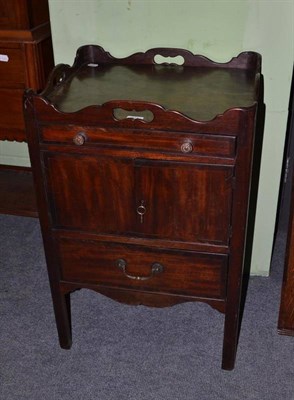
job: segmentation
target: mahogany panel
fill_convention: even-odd
[[[47,189],[50,203],[53,211],[52,215],[53,225],[59,228],[68,228],[88,231],[114,233],[130,233],[134,228],[137,215],[133,196],[134,186],[133,161],[129,159],[114,160],[102,157],[93,157],[62,154],[60,155],[50,154],[45,156],[45,165],[48,170],[47,183]],[[120,186],[123,181],[123,187]]]
[[[22,49],[19,44],[7,44],[0,41],[0,52],[1,56],[0,67],[0,88],[25,88],[25,64]]]
[[[33,217],[38,217],[34,184],[31,169],[24,167],[8,166],[0,165],[0,213]]]
[[[21,138],[25,141],[25,126],[23,114],[23,89],[16,89],[12,90],[8,89],[0,89],[0,101],[1,105],[0,116],[0,137],[2,140],[9,139],[8,133],[5,129],[13,130],[11,129],[21,130],[22,132]]]
[[[234,178],[234,168],[230,166],[198,164],[179,162],[141,160],[137,159],[135,163],[136,185],[135,193],[136,197],[136,206],[140,207],[142,203],[146,211],[140,224],[140,215],[137,219],[137,232],[147,237],[160,238],[169,238],[173,240],[177,240],[227,245],[230,237],[232,193]]]
[[[21,30],[31,29],[48,21],[49,19],[49,15],[48,0],[0,0],[0,30],[9,29],[23,29]]]

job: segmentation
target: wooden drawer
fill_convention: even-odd
[[[115,147],[113,146],[141,149],[147,149],[151,151],[170,152],[182,154],[193,154],[209,156],[226,157],[230,158],[235,156],[236,148],[236,141],[235,137],[222,135],[182,133],[174,132],[131,130],[106,130],[102,128],[97,128],[73,126],[72,127],[64,126],[43,126],[40,140],[47,142],[72,144],[74,143],[78,146],[85,146],[98,145]]]
[[[0,42],[0,88],[20,88],[25,87],[25,64],[23,56],[23,52],[18,44],[5,44]]]
[[[127,245],[85,240],[80,240],[63,237],[58,240],[59,253],[61,262],[61,279],[66,281],[92,284],[138,290],[167,293],[180,295],[224,299],[226,291],[226,280],[227,256],[192,252],[156,249],[133,245]]]

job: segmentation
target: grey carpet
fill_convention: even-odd
[[[76,291],[72,296],[73,343],[71,350],[59,349],[47,277],[39,225],[39,221],[35,219],[1,215],[0,220],[0,312],[1,316],[0,335],[0,400],[7,400],[164,400],[264,400],[294,400],[294,338],[276,334],[282,272],[282,242],[274,255],[274,268],[270,278],[254,277],[250,279],[239,343],[235,369],[231,372],[220,370],[224,316],[205,304],[188,303],[162,309],[129,306],[120,304],[89,290]]]

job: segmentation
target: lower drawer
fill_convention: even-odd
[[[133,245],[120,244],[105,242],[72,239],[72,238],[63,237],[58,239],[59,252],[61,271],[61,278],[65,281],[93,284],[139,290],[190,296],[221,299],[225,298],[226,284],[227,256],[174,250],[163,250]]]

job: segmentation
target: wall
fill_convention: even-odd
[[[71,0],[49,0],[55,58],[56,63],[65,63],[72,64],[76,49],[83,44],[100,44],[114,56],[122,57],[138,51],[144,51],[153,47],[176,47],[185,48],[195,53],[202,54],[216,61],[225,62],[242,51],[251,50],[261,52],[263,59],[263,71],[265,79],[265,101],[267,108],[260,181],[251,270],[252,274],[267,275],[269,271],[282,160],[286,125],[290,83],[294,54],[293,44],[294,0],[190,0]],[[8,153],[14,164],[19,153],[22,157],[21,162],[26,160],[26,145],[17,148],[13,156],[12,144],[6,144],[5,149],[0,150],[2,157]]]

